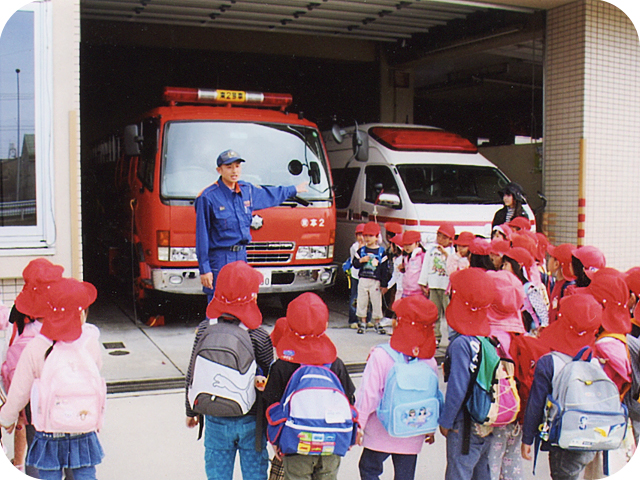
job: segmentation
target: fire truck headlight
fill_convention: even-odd
[[[186,262],[197,261],[197,258],[195,248],[187,247],[172,247],[170,250],[170,261],[175,262]]]
[[[169,259],[169,248],[165,247],[158,247],[158,260],[161,261],[168,261]]]
[[[326,259],[328,256],[328,246],[299,246],[296,255],[296,260],[303,260]]]

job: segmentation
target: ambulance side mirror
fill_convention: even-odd
[[[354,154],[356,160],[363,162],[366,162],[368,159],[368,134],[361,131],[356,127],[353,134],[352,141],[352,146]]]
[[[139,134],[139,126],[136,124],[125,126],[124,133],[124,150],[126,155],[131,156],[136,156],[140,155],[141,151],[141,145],[143,141],[143,137]]]

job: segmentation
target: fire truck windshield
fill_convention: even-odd
[[[246,161],[243,165],[241,180],[257,185],[297,185],[304,182],[309,182],[308,191],[298,195],[309,201],[326,201],[331,199],[331,191],[327,165],[318,131],[312,128],[295,125],[265,124],[240,122],[198,121],[172,121],[165,125],[162,160],[161,183],[161,196],[166,199],[193,199],[206,187],[218,179],[215,162],[219,154],[230,148],[240,153]]]

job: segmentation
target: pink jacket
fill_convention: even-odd
[[[408,259],[405,258],[404,263],[405,271],[403,275],[402,296],[405,297],[418,294],[422,294],[422,289],[418,283],[419,278],[422,270],[422,266],[425,256],[425,252],[420,248],[416,248]]]
[[[376,410],[381,401],[387,376],[394,363],[393,359],[381,348],[373,347],[368,358],[363,375],[361,385],[356,395],[356,409],[358,410],[360,427],[364,432],[363,447],[380,452],[407,454],[416,454],[420,453],[426,435],[404,438],[391,437],[377,418]],[[424,360],[437,374],[437,364],[435,359]]]
[[[52,345],[52,341],[43,335],[39,334],[28,343],[21,354],[7,397],[7,401],[0,411],[0,424],[8,427],[16,422],[20,411],[24,409],[30,399],[32,385],[35,379],[40,377],[44,364],[46,351]],[[95,330],[95,341],[87,341],[87,347],[91,356],[96,362],[100,370],[102,366],[101,351],[99,341],[99,329],[93,324],[83,324],[83,330]]]

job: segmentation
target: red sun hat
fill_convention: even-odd
[[[508,241],[513,233],[514,233],[512,229],[506,224],[500,224],[502,225],[497,225],[493,228],[492,232],[493,232],[497,231],[501,233],[505,236]]]
[[[276,322],[270,336],[273,346],[277,346],[284,332],[288,327],[286,317],[280,317]]]
[[[386,231],[395,234],[401,234],[403,231],[402,227],[399,223],[395,222],[386,222],[384,225]]]
[[[578,293],[564,297],[560,302],[558,317],[556,321],[541,331],[539,338],[539,343],[551,350],[574,356],[585,346],[594,347],[596,334],[601,325],[603,314],[602,306],[598,303],[592,295]]]
[[[476,237],[469,246],[470,252],[475,255],[480,255],[484,256],[489,254],[490,246],[490,241],[484,238]]]
[[[472,232],[464,231],[459,234],[457,238],[453,241],[454,245],[469,246],[470,246],[476,237]]]
[[[290,362],[311,365],[321,365],[333,363],[337,357],[337,350],[330,338],[325,334],[329,318],[328,307],[317,294],[310,292],[305,292],[292,301],[287,308],[286,321],[287,326],[275,348],[279,358]]]
[[[446,236],[452,239],[455,237],[455,228],[452,223],[445,222],[438,227],[437,233],[441,233]]]
[[[534,260],[533,256],[524,248],[520,247],[513,247],[504,255],[516,261],[520,265],[528,269],[533,266]]]
[[[450,277],[451,289],[451,299],[446,311],[447,322],[455,331],[463,335],[476,336],[489,336],[490,330],[488,312],[489,306],[493,303],[496,293],[495,280],[480,268],[473,267],[453,272]]]
[[[631,319],[628,307],[629,290],[625,281],[622,273],[612,268],[602,268],[593,274],[590,285],[585,289],[604,307],[602,322],[602,326],[608,333],[625,334],[631,332]]]
[[[604,254],[597,248],[593,246],[582,246],[575,249],[572,255],[578,259],[583,265],[585,274],[590,278],[595,271],[606,266],[606,260]]]
[[[367,235],[376,236],[380,234],[380,227],[378,223],[374,222],[369,222],[364,225],[363,235]]]
[[[223,314],[229,314],[237,318],[249,329],[256,329],[262,324],[262,315],[257,303],[258,290],[263,278],[261,273],[243,261],[235,261],[222,267],[217,277],[214,295],[206,310],[207,317],[213,319]]]
[[[624,276],[629,290],[635,294],[636,296],[640,295],[640,267],[633,267],[627,271]]]
[[[421,241],[421,236],[420,232],[416,231],[405,231],[402,235],[402,245],[405,246],[413,244]]]
[[[496,293],[493,303],[489,306],[488,313],[489,323],[492,329],[523,334],[526,333],[523,322],[521,311],[525,298],[525,294],[521,282],[515,275],[508,271],[504,270],[498,271],[488,271],[487,274],[492,277],[495,283]]]
[[[538,262],[543,262],[546,257],[547,248],[549,245],[549,241],[546,235],[536,231],[535,235],[537,239],[537,252],[535,257]]]
[[[531,229],[531,223],[529,219],[524,217],[519,216],[513,219],[509,222],[506,224],[512,229],[517,228],[524,231],[530,231]]]
[[[395,244],[396,245],[401,248],[403,247],[403,234],[401,233],[402,234],[397,234],[393,236],[390,240],[390,242]]]
[[[48,291],[51,284],[62,279],[64,269],[62,266],[54,264],[44,258],[37,258],[29,262],[22,273],[25,283],[21,291],[15,299],[15,307],[22,313],[32,318],[42,318],[49,310],[47,305]]]
[[[489,253],[492,254],[502,256],[508,252],[511,247],[510,242],[506,240],[498,239],[493,239],[490,244]]]
[[[427,359],[434,356],[436,349],[436,341],[434,329],[434,325],[439,315],[437,306],[423,295],[412,295],[393,302],[392,309],[397,315],[397,325],[394,329],[390,342],[392,348],[411,357]]]
[[[557,246],[549,245],[547,246],[547,250],[551,257],[555,258],[560,263],[562,270],[562,274],[565,279],[570,281],[575,280],[576,277],[572,274],[571,265],[571,258],[573,253],[577,247],[574,245],[569,243],[565,243]]]
[[[361,224],[356,225],[355,232],[356,233],[363,233],[365,225],[364,223],[359,223]]]
[[[78,339],[82,333],[82,322],[81,313],[89,307],[97,298],[97,290],[91,283],[79,281],[73,278],[64,278],[50,284],[46,314],[42,316],[42,327],[40,333],[51,340],[69,342]]]
[[[531,255],[532,259],[536,259],[538,252],[538,241],[535,235],[531,232],[525,231],[520,231],[522,232],[517,232],[512,235],[511,238],[512,247],[517,247],[524,248]]]

